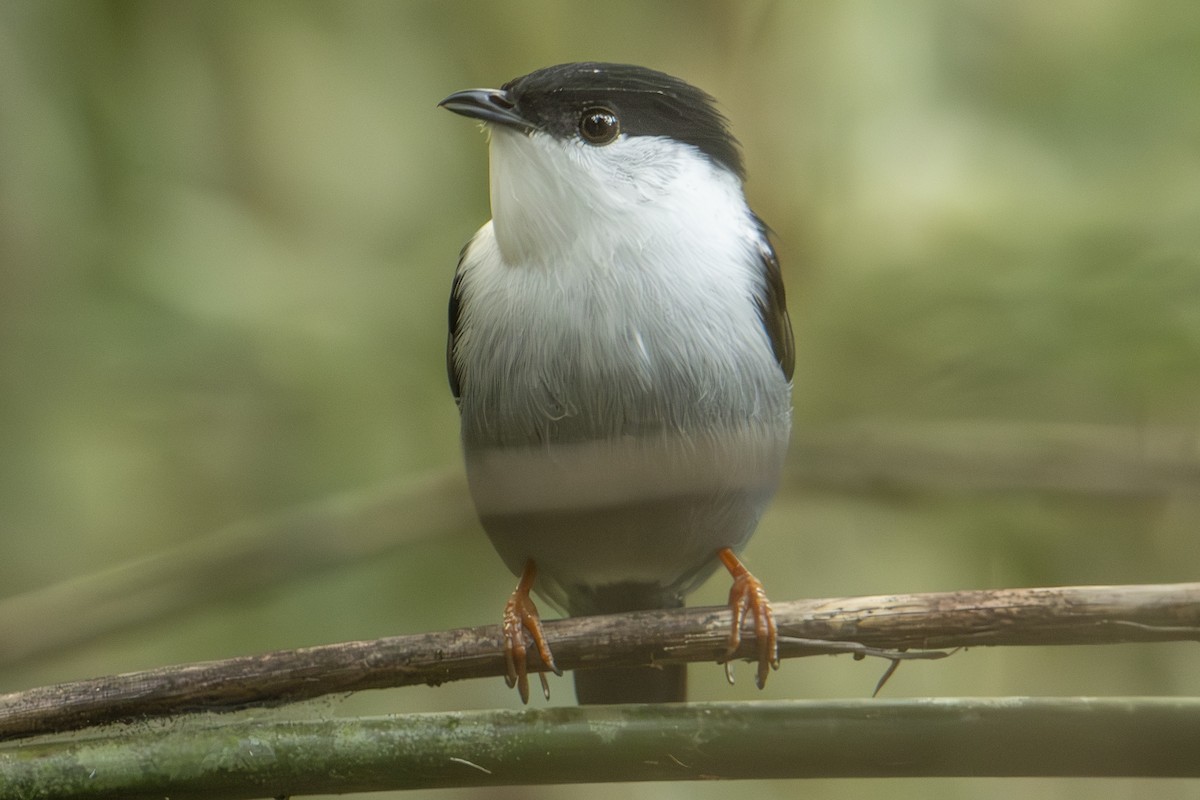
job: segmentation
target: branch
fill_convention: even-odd
[[[418,538],[468,530],[475,525],[464,476],[457,469],[335,497],[266,517],[244,521],[151,556],[0,601],[0,664],[11,664],[83,643],[109,633],[210,603],[213,596],[232,597],[306,574],[376,556]],[[900,486],[939,491],[1062,491],[1121,496],[1161,496],[1177,492],[1195,493],[1200,485],[1200,432],[1187,428],[973,422],[920,424],[891,421],[887,423],[800,430],[793,435],[793,457],[788,466],[788,486],[796,488],[828,487],[840,490]]]
[[[1048,491],[1122,497],[1159,497],[1176,493],[1195,494],[1200,488],[1200,431],[1193,427],[1133,426],[987,421],[939,421],[926,423],[891,420],[886,423],[863,423],[797,431],[793,439],[793,457],[786,470],[788,485],[803,487],[820,486],[843,490],[897,486],[937,490],[994,491]]]
[[[200,717],[155,730],[121,729],[95,737],[0,748],[0,796],[65,800],[84,798],[243,798],[406,789],[618,781],[843,777],[993,776],[1087,776],[1200,777],[1200,700],[1193,698],[950,698],[933,700],[851,700],[814,702],[689,704],[465,712],[309,721],[242,720],[214,725]]]
[[[0,664],[13,663],[77,645],[108,633],[211,603],[214,596],[230,597],[350,562],[372,558],[420,539],[468,530],[476,524],[461,471],[442,471],[408,482],[399,481],[333,497],[278,513],[239,522],[174,548],[0,601]]]
[[[499,625],[344,643],[158,669],[34,689],[0,697],[0,740],[74,729],[114,721],[170,715],[193,710],[221,710],[298,701],[333,693],[499,676],[505,672]],[[792,601],[775,605],[782,657],[800,656],[867,648],[925,651],[968,646],[1094,644],[1181,640],[1200,641],[1200,583],[1183,584],[1042,588]],[[559,666],[565,669],[675,662],[716,661],[723,652],[731,619],[727,608],[707,607],[547,621],[545,631]],[[753,635],[745,639],[737,657],[753,658]]]

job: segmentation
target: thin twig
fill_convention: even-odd
[[[0,697],[0,740],[67,730],[118,720],[164,716],[190,710],[219,710],[298,701],[333,693],[505,675],[499,625],[330,645],[165,668],[39,688]],[[774,605],[783,658],[827,653],[834,642],[851,643],[850,652],[866,653],[868,648],[915,651],[943,650],[962,646],[1096,644],[1154,641],[1200,640],[1200,583],[1185,584],[1038,588],[794,601]],[[562,669],[718,660],[724,653],[731,618],[728,609],[709,607],[547,621],[544,631]],[[736,658],[755,658],[753,636],[746,636]]]

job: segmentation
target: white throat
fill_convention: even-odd
[[[493,126],[490,141],[490,183],[494,232],[502,258],[510,266],[562,269],[581,258],[594,267],[613,260],[617,242],[639,251],[648,246],[659,248],[672,239],[685,250],[681,237],[693,236],[709,245],[724,238],[746,242],[753,229],[738,177],[715,165],[695,148],[661,137],[621,137],[610,145],[596,148],[575,140],[564,141],[543,133],[530,134]]]

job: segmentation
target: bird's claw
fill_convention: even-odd
[[[529,560],[526,565],[520,581],[505,606],[502,628],[506,666],[505,684],[510,688],[516,687],[523,704],[529,703],[529,686],[527,661],[528,649],[524,634],[528,633],[545,668],[560,676],[562,672],[555,662],[544,635],[539,613],[530,595],[536,572],[535,561]],[[538,669],[544,697],[549,700],[549,684],[543,669]]]
[[[728,547],[720,551],[719,557],[734,579],[729,596],[729,604],[733,617],[732,627],[723,659],[727,681],[733,684],[732,660],[741,644],[741,628],[748,611],[753,616],[758,660],[755,683],[760,690],[764,687],[770,670],[779,668],[778,639],[776,624],[762,583],[750,573]]]

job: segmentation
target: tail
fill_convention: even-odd
[[[604,668],[587,670],[576,670],[574,674],[576,696],[580,705],[598,705],[607,704],[684,702],[686,698],[686,664],[672,664],[659,667]]]
[[[574,670],[576,696],[580,705],[682,702],[686,700],[687,677],[686,664],[671,664],[659,666],[618,667]],[[683,607],[682,598],[676,595],[662,595],[662,588],[633,584],[620,584],[597,588],[572,606],[572,614],[606,614],[645,610]]]

